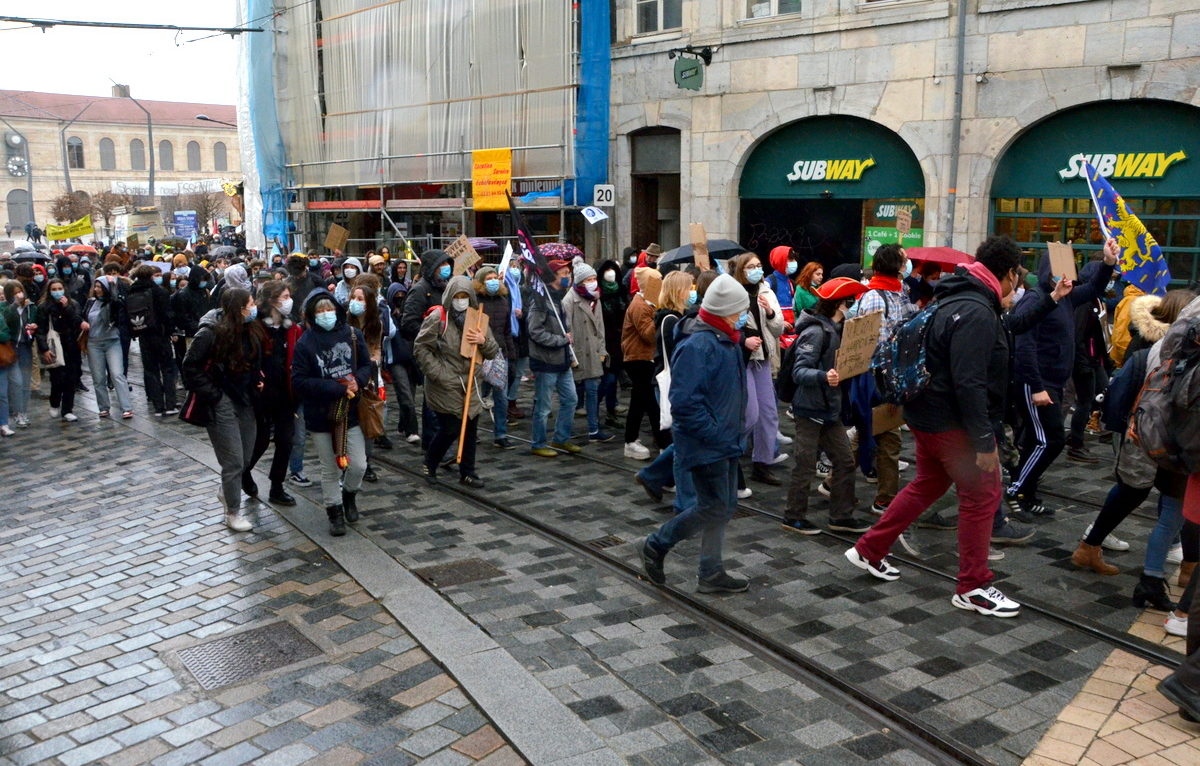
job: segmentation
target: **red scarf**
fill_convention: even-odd
[[[867,290],[877,290],[893,292],[901,292],[901,281],[899,277],[894,277],[879,275],[878,274],[873,276],[867,285]]]
[[[702,308],[701,308],[698,314],[699,320],[719,331],[727,337],[736,345],[740,345],[741,341],[741,335],[740,331],[733,329],[731,325],[723,318],[713,314]]]

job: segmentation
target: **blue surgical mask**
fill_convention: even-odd
[[[319,262],[317,259],[309,259],[309,266],[314,268],[318,266]]]
[[[697,301],[698,297],[697,291],[694,289],[690,290],[687,304],[689,307],[695,305]]]
[[[153,279],[152,280],[155,285],[162,285],[163,279],[161,276],[155,276],[151,278]]]
[[[739,330],[743,329],[746,325],[749,319],[749,312],[743,312],[738,318],[735,324],[735,329]]]
[[[497,279],[487,279],[484,283],[487,293],[491,295],[497,295],[500,287],[500,281]]]
[[[337,321],[336,313],[332,311],[327,311],[316,314],[315,319],[316,324],[322,329],[328,331],[333,329]]]
[[[757,284],[762,280],[763,274],[763,270],[760,266],[755,268],[745,271],[746,277],[751,284]]]
[[[62,299],[66,293],[62,290],[51,290],[50,294],[53,300],[57,301]]]
[[[518,268],[510,268],[508,271],[510,277],[516,281],[519,282],[521,278],[521,270]]]
[[[36,273],[33,278],[36,283],[41,283],[45,281],[45,276],[40,273]]]
[[[789,261],[786,267],[786,274],[790,276],[795,274],[798,269],[798,263],[795,261]]]
[[[356,316],[359,316],[365,313],[366,302],[362,300],[351,300],[348,305],[349,313]]]
[[[448,264],[444,264],[438,268],[438,276],[442,279],[449,279],[452,273],[452,266]]]
[[[208,286],[208,282],[206,281],[200,281],[199,286],[200,289],[206,289]]]
[[[559,286],[564,289],[570,286],[570,277],[559,277]]]
[[[912,270],[912,263],[911,259],[906,258],[904,267],[901,272],[902,278],[907,277],[911,274]]]
[[[68,266],[67,266],[62,269],[62,273],[65,275],[70,275],[73,271],[72,267]]]
[[[252,321],[256,319],[257,315],[257,304],[250,304],[250,312],[248,315],[244,315],[243,320],[247,323]]]

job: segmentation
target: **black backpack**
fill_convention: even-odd
[[[137,337],[147,331],[157,329],[159,325],[154,305],[153,290],[147,289],[129,292],[125,300],[125,310],[129,319],[132,336]]]
[[[1190,474],[1200,471],[1200,315],[1178,320],[1171,327],[1162,341],[1160,364],[1149,372],[1134,405],[1129,424],[1128,435],[1158,466],[1181,474]]]
[[[779,401],[791,403],[797,388],[793,374],[797,342],[795,340],[782,352],[780,367],[780,373],[777,378],[776,390]]]
[[[1135,403],[1145,381],[1147,369],[1147,358],[1150,350],[1146,348],[1137,351],[1125,358],[1124,364],[1112,378],[1104,395],[1101,411],[1101,421],[1105,430],[1118,434],[1124,434]]]

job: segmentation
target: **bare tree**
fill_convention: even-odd
[[[89,215],[91,211],[91,202],[87,195],[82,193],[63,193],[51,202],[51,216],[59,223],[74,221]]]
[[[222,191],[200,192],[179,196],[179,209],[192,210],[196,212],[197,225],[202,235],[211,231],[212,222],[229,212],[229,199]]]
[[[123,206],[128,207],[134,205],[134,199],[132,195],[115,193],[110,191],[101,191],[92,196],[92,213],[103,220],[105,229],[110,228],[116,209]]]

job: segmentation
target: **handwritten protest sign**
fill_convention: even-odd
[[[1053,277],[1064,277],[1074,282],[1077,278],[1076,263],[1074,254],[1070,243],[1065,244],[1058,242],[1048,242],[1048,246],[1051,273]]]
[[[331,251],[344,249],[349,237],[350,232],[344,227],[336,223],[331,225],[327,233],[324,244],[325,248]]]
[[[469,268],[478,263],[481,259],[466,236],[460,236],[444,250],[453,261],[453,275],[457,276],[465,274]]]
[[[896,213],[896,228],[901,237],[908,234],[911,230],[912,222],[912,211],[908,208],[897,208]]]
[[[883,316],[883,311],[878,311],[850,319],[844,322],[841,344],[837,354],[835,369],[842,381],[870,370],[871,358],[879,342],[879,333]]]
[[[711,270],[711,265],[707,242],[708,240],[705,228],[703,223],[690,223],[690,236],[693,249],[694,262],[696,266],[701,272]]]

